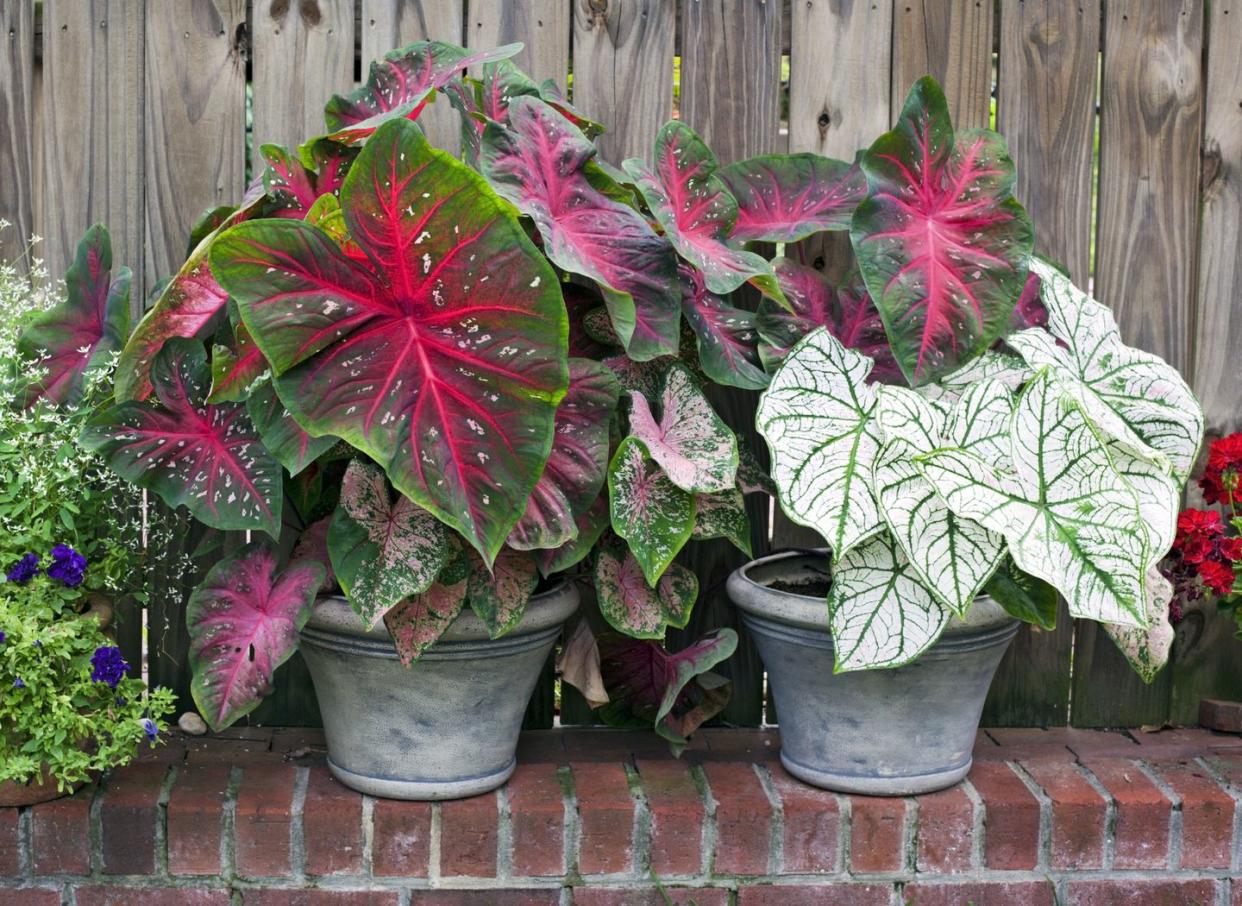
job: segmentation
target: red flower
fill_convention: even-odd
[[[1242,537],[1229,537],[1220,539],[1218,543],[1218,550],[1222,559],[1234,562],[1242,561]]]
[[[1242,433],[1235,433],[1219,439],[1210,445],[1207,463],[1198,484],[1203,492],[1205,501],[1209,503],[1242,503]]]
[[[1200,563],[1210,556],[1215,548],[1217,539],[1223,535],[1224,529],[1219,512],[1193,509],[1186,509],[1178,516],[1177,531],[1174,546],[1188,563]]]
[[[1200,576],[1204,583],[1218,596],[1225,596],[1231,592],[1234,582],[1234,572],[1231,566],[1216,560],[1207,560],[1200,565],[1199,570]]]

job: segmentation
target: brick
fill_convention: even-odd
[[[901,799],[859,796],[851,796],[850,866],[852,871],[865,873],[872,872],[899,871],[904,867],[904,828],[906,816],[906,802]]]
[[[506,786],[512,831],[512,872],[516,877],[561,876],[566,868],[564,850],[565,828],[565,811],[562,786],[556,765],[549,763],[519,764]]]
[[[944,883],[915,883],[906,885],[902,892],[902,902],[908,906],[961,906],[966,903],[972,906],[1054,906],[1054,891],[1051,881],[1041,881]]]
[[[246,906],[397,906],[399,899],[399,893],[394,891],[288,890],[261,889],[244,891],[242,903]]]
[[[16,808],[0,808],[0,876],[18,876],[21,870],[20,859],[20,829],[19,825],[20,811]]]
[[[1107,818],[1107,802],[1073,764],[1058,760],[1034,759],[1022,762],[1023,766],[1045,792],[1051,802],[1051,842],[1050,863],[1052,868],[1076,870],[1103,868]]]
[[[291,857],[292,807],[297,768],[277,761],[245,763],[237,800],[235,824],[236,866],[239,874],[246,877],[281,877],[292,873]]]
[[[31,818],[31,846],[35,875],[52,875],[57,874],[84,875],[90,873],[90,809],[96,790],[93,785],[82,789],[73,795],[34,806]]]
[[[1116,758],[1085,759],[1084,766],[1093,773],[1113,799],[1115,816],[1113,832],[1114,850],[1113,869],[1164,869],[1168,867],[1172,805],[1168,798],[1132,760]]]
[[[974,803],[961,785],[922,796],[918,798],[918,815],[916,857],[918,871],[936,874],[952,874],[970,870],[972,863],[974,816]]]
[[[428,877],[432,807],[431,803],[378,799],[374,803],[372,857],[374,875],[385,877],[424,878]]]
[[[495,877],[497,869],[498,825],[498,808],[495,793],[489,793],[467,799],[442,802],[441,807],[441,845],[440,872],[445,876]]]
[[[622,765],[615,763],[588,764],[574,764],[574,784],[578,810],[580,838],[578,860],[580,873],[585,875],[630,872],[633,868],[633,834],[635,815],[635,804],[629,788],[627,775]]]
[[[573,906],[673,906],[728,906],[729,890],[722,888],[682,888],[666,886],[662,888],[650,887],[624,889],[596,888],[576,888],[573,893]]]
[[[1065,906],[1212,906],[1216,901],[1216,882],[1209,880],[1133,880],[1128,878],[1119,880],[1070,880],[1066,889]]]
[[[169,872],[174,875],[217,876],[221,870],[221,842],[223,814],[230,781],[230,765],[223,763],[190,763],[181,768],[171,792],[167,808],[167,838]]]
[[[751,763],[706,763],[703,767],[715,806],[716,846],[714,857],[714,873],[729,875],[765,875],[768,870],[772,835],[773,807]]]
[[[1037,863],[1040,829],[1039,801],[1007,764],[999,762],[976,763],[968,778],[980,795],[985,811],[984,861],[986,868],[1012,870],[1033,870]]]
[[[155,828],[158,817],[161,788],[168,770],[167,765],[156,763],[133,764],[112,776],[105,792],[100,812],[103,871],[107,874],[152,874],[155,867]]]
[[[1228,701],[1213,699],[1202,699],[1200,703],[1199,716],[1199,721],[1202,726],[1216,731],[1234,733],[1242,733],[1242,702]]]
[[[412,906],[560,906],[560,889],[535,890],[499,890],[477,891],[463,890],[411,891],[409,901]]]
[[[1235,804],[1233,799],[1216,783],[1204,769],[1192,762],[1158,762],[1153,765],[1181,800],[1182,828],[1181,868],[1222,869],[1230,866],[1232,848],[1233,824]]]
[[[31,888],[5,889],[0,887],[0,906],[61,906],[61,895],[59,889]]]
[[[207,890],[203,889],[104,887],[78,887],[75,892],[77,906],[229,906],[231,898],[227,890]]]
[[[744,886],[739,889],[737,902],[738,906],[890,906],[892,891],[890,885],[847,883],[806,886]]]
[[[310,768],[303,814],[303,823],[307,873],[311,875],[358,874],[362,871],[363,842],[362,827],[362,798],[360,794],[345,787],[332,776],[325,765],[318,764]]]
[[[673,875],[698,875],[702,867],[703,828],[706,812],[705,804],[688,765],[680,761],[662,760],[642,760],[637,765],[651,817],[650,861],[652,870],[657,877]]]
[[[783,768],[778,765],[770,769],[772,784],[780,800],[783,814],[783,866],[786,873],[808,874],[834,872],[838,870],[840,859],[841,818],[839,801],[836,795],[810,786],[790,776]]]

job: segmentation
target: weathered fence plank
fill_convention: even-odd
[[[522,42],[525,46],[513,61],[537,81],[552,79],[564,90],[567,80],[572,23],[572,13],[569,0],[472,0],[468,10],[467,47],[483,49],[514,42]]]
[[[992,76],[992,33],[993,3],[975,0],[909,0],[894,4],[891,109],[895,117],[911,85],[922,76],[930,74],[942,83],[956,128],[979,128],[988,126]]]
[[[0,37],[3,41],[4,53],[0,57],[0,219],[10,222],[10,228],[0,232],[0,261],[12,261],[22,255],[35,228],[35,185],[33,161],[37,153],[35,143],[37,134],[33,126],[34,39],[34,9],[31,3],[11,2],[0,6]]]

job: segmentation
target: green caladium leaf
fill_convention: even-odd
[[[648,458],[648,452],[642,441],[630,436],[620,444],[609,466],[608,481],[611,523],[615,532],[627,541],[649,584],[655,584],[690,537],[694,526],[695,503],[694,495],[677,487],[654,461]]]
[[[617,546],[605,546],[598,552],[594,574],[595,586],[601,613],[614,628],[632,637],[662,639],[668,626],[684,629],[698,594],[698,580],[692,571],[678,564],[671,565],[653,585],[647,579],[636,557]]]
[[[353,608],[369,627],[376,625],[386,612],[404,599],[427,590],[446,564],[451,553],[447,530],[433,515],[399,494],[393,499],[383,469],[356,459],[350,463],[343,481],[340,500],[329,530],[328,543],[333,569]]]
[[[313,437],[298,424],[278,396],[270,381],[263,381],[251,390],[246,401],[246,409],[268,452],[277,459],[292,476],[297,476],[309,465],[339,442],[337,437],[329,435]]]
[[[1175,631],[1169,619],[1169,606],[1173,592],[1172,586],[1157,569],[1151,569],[1147,576],[1148,606],[1146,610],[1150,625],[1146,628],[1103,623],[1104,631],[1114,642],[1133,668],[1146,683],[1150,684],[1161,669],[1167,662],[1175,636]]]
[[[985,588],[985,592],[1014,618],[1034,625],[1048,631],[1055,629],[1057,613],[1060,599],[1056,589],[1044,581],[1028,575],[1015,567],[1011,559],[1007,559],[991,578]]]
[[[1136,494],[1114,467],[1107,450],[1078,403],[1067,398],[1049,370],[1041,370],[1020,395],[1011,425],[1013,470],[1000,469],[964,449],[943,449],[913,460],[920,471],[957,516],[974,520],[1003,536],[1018,568],[1049,583],[1062,592],[1074,617],[1143,626],[1147,624],[1144,576],[1150,558],[1148,539]]]
[[[451,552],[448,563],[432,585],[422,592],[407,598],[384,614],[385,625],[393,639],[400,662],[408,667],[438,641],[462,610],[466,602],[469,567],[464,552],[459,543],[454,540],[449,545]]]
[[[520,622],[528,602],[538,583],[539,575],[534,555],[527,551],[521,551],[506,547],[502,549],[490,571],[479,556],[471,556],[467,592],[468,600],[472,609],[486,625],[491,638],[500,638]]]
[[[211,358],[212,385],[207,403],[245,401],[256,385],[270,374],[269,365],[243,323],[231,326],[231,335],[226,341],[213,344]]]
[[[871,471],[882,440],[873,418],[876,391],[866,382],[873,360],[845,347],[824,327],[807,334],[788,354],[760,400],[755,423],[769,445],[772,464],[771,472],[778,488],[782,508],[793,521],[819,531],[838,558],[884,528],[871,485]]]
[[[1125,345],[1110,311],[1076,287],[1050,263],[1032,258],[1031,270],[1040,277],[1042,299],[1048,311],[1048,333],[1035,328],[1012,335],[1006,340],[1033,367],[1050,366],[1065,388],[1096,427],[1138,455],[1162,464],[1167,462],[1180,483],[1186,481],[1197,455],[1204,429],[1204,417],[1198,401],[1177,371],[1157,356]]]
[[[750,535],[750,523],[745,508],[743,492],[737,488],[710,494],[696,495],[695,519],[691,537],[697,540],[724,538],[749,557],[753,556]]]
[[[888,533],[882,532],[836,559],[828,604],[837,672],[899,666],[916,658],[935,642],[949,621],[950,614],[917,578],[900,547]]]
[[[565,571],[583,560],[591,551],[610,523],[610,513],[609,502],[605,495],[600,494],[588,509],[575,518],[576,537],[557,548],[539,550],[535,552],[538,559],[541,573],[546,576]]]
[[[715,412],[710,403],[684,368],[675,367],[667,373],[661,398],[661,414],[657,422],[645,396],[639,391],[631,391],[632,405],[630,416],[630,434],[640,440],[671,482],[683,490],[693,492],[712,492],[726,490],[734,486],[738,464],[737,437]]]

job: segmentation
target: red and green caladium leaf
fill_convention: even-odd
[[[598,496],[604,481],[609,457],[609,427],[620,395],[620,385],[610,370],[600,363],[584,359],[570,359],[569,387],[556,412],[554,445],[544,470],[530,495],[525,511],[509,535],[508,546],[522,550],[556,548],[577,537],[576,518],[587,510]]]
[[[355,161],[339,197],[351,238],[369,257],[368,263],[348,257],[326,232],[301,221],[256,220],[232,228],[212,244],[212,268],[239,305],[243,320],[277,374],[276,391],[294,418],[309,434],[338,436],[380,463],[399,492],[458,531],[491,563],[523,511],[551,450],[555,412],[568,381],[565,314],[556,275],[533,246],[508,208],[470,168],[431,148],[415,124],[397,119],[379,128]]]
[[[293,418],[278,396],[270,381],[264,381],[252,390],[246,401],[247,412],[266,449],[293,476],[297,476],[312,463],[336,444],[338,439],[330,435],[314,437],[308,434]]]
[[[522,44],[510,44],[477,53],[445,42],[421,41],[390,51],[383,59],[372,62],[366,84],[346,96],[336,95],[325,106],[325,121],[334,138],[353,142],[365,139],[386,121],[395,118],[416,119],[435,90],[443,88],[460,72],[471,66],[512,57],[522,49]]]
[[[747,389],[762,389],[767,386],[768,376],[763,369],[758,346],[759,338],[754,313],[731,305],[723,298],[707,290],[699,273],[683,264],[679,269],[682,281],[682,300],[683,314],[696,336],[699,363],[704,373],[716,383]],[[776,303],[764,300],[764,304],[780,307]]]
[[[988,130],[953,131],[943,92],[930,76],[915,83],[895,128],[882,136],[862,155],[861,164],[869,182],[869,195],[856,209],[850,235],[863,276],[884,322],[896,359],[911,385],[922,385],[958,368],[1005,333],[1027,277],[1027,266],[1034,235],[1028,214],[1011,195],[1015,172],[1002,136]]]
[[[795,242],[820,231],[848,229],[856,206],[866,196],[867,183],[858,166],[810,153],[786,155],[767,155],[742,160],[720,169],[717,174],[737,201],[737,216],[728,238],[735,243],[756,241],[775,242]]]
[[[456,541],[451,541],[451,559],[434,583],[423,592],[406,599],[385,613],[384,622],[392,638],[401,663],[408,667],[436,642],[461,612],[466,602],[470,570],[465,553]]]
[[[65,274],[65,298],[56,306],[35,316],[21,332],[18,350],[27,358],[38,361],[41,377],[26,393],[28,405],[42,399],[54,404],[75,403],[81,398],[86,373],[124,345],[129,329],[129,304],[132,275],[127,267],[118,267],[114,277],[110,235],[102,225],[93,225],[78,244],[74,261]]]
[[[144,402],[115,403],[99,411],[90,419],[80,439],[85,447],[101,452],[113,470],[138,486],[154,491],[171,507],[184,505],[197,520],[220,530],[262,530],[275,537],[280,531],[282,502],[281,468],[262,445],[242,403],[206,404],[210,375],[205,352],[198,341],[177,338],[167,342],[156,356],[151,371],[154,399]]]
[[[614,531],[627,542],[648,583],[654,585],[669,567],[675,557],[691,536],[694,523],[695,496],[676,486],[654,461],[648,458],[648,452],[642,441],[628,436],[618,447],[609,466],[608,483],[611,524]]]
[[[597,150],[581,131],[546,103],[531,97],[517,97],[510,102],[508,127],[489,122],[484,133],[479,167],[496,190],[536,223],[548,257],[564,270],[591,278],[600,286],[614,326],[630,357],[638,361],[678,353],[680,320],[680,293],[675,252],[667,240],[655,233],[645,219],[632,208],[609,197],[594,185],[587,169]]]
[[[545,577],[565,571],[586,558],[610,524],[609,502],[606,495],[600,494],[585,512],[576,517],[575,522],[577,534],[573,539],[557,548],[536,551],[540,571]]]
[[[500,638],[520,622],[527,604],[539,581],[539,573],[534,555],[530,552],[503,548],[490,571],[477,555],[470,555],[470,572],[467,589],[468,601],[473,611],[485,624],[492,639]]]
[[[634,556],[619,545],[607,544],[597,554],[594,572],[594,581],[601,613],[614,628],[632,637],[662,639],[667,627],[685,628],[698,594],[698,580],[692,571],[678,564],[671,565],[653,585],[649,583],[640,564]]]
[[[678,748],[686,745],[690,734],[724,708],[730,696],[731,683],[709,671],[732,655],[737,646],[737,634],[726,627],[704,637],[682,651],[671,653],[655,642],[607,632],[598,639],[601,672],[610,701],[600,709],[600,717],[608,724],[621,726],[654,725],[656,732]]]
[[[211,403],[244,401],[248,398],[255,387],[269,372],[267,361],[243,324],[238,323],[232,327],[231,332],[221,331],[226,334],[224,341],[213,344],[211,359],[212,383],[207,402]]]
[[[433,515],[399,494],[394,499],[382,469],[356,459],[350,464],[343,481],[340,499],[328,532],[328,548],[334,572],[355,611],[369,627],[376,625],[385,613],[404,599],[427,591],[453,554],[447,530]]]
[[[713,293],[729,293],[749,281],[768,293],[780,296],[770,264],[759,255],[726,244],[738,215],[738,203],[717,174],[718,164],[715,155],[690,127],[672,120],[659,130],[654,147],[654,170],[640,159],[628,159],[623,164],[666,236],[681,256],[702,274],[706,288]]]
[[[308,167],[299,157],[279,145],[267,144],[261,146],[260,152],[267,164],[262,176],[263,187],[273,207],[270,216],[303,219],[322,195],[338,193],[350,166],[358,151],[324,138],[320,138],[310,143],[305,152],[312,166]]]
[[[281,573],[275,548],[268,540],[248,544],[212,568],[201,585],[189,596],[186,617],[190,639],[189,659],[193,674],[191,689],[195,702],[212,729],[218,732],[253,710],[272,689],[274,672],[296,650],[297,634],[309,617],[312,603],[325,577],[322,565],[306,559],[292,563]]]

